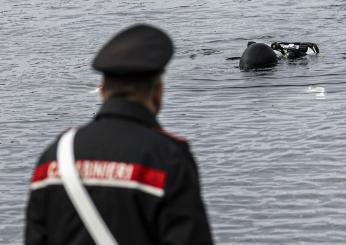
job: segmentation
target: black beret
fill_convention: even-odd
[[[112,38],[99,52],[96,56],[92,64],[93,68],[108,75],[121,76],[128,76],[146,73],[151,73],[162,72],[169,61],[173,54],[173,44],[169,36],[159,29],[150,25],[140,24],[131,27],[121,32]]]

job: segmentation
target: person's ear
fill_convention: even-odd
[[[102,100],[104,101],[106,99],[105,96],[106,98],[105,93],[104,86],[102,83],[100,86],[99,84],[98,91],[99,89],[99,94]]]
[[[155,108],[155,112],[157,115],[160,110],[162,105],[163,95],[163,83],[161,80],[160,82],[156,84],[153,92],[152,101]]]

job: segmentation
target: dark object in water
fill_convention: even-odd
[[[308,54],[318,54],[319,50],[318,46],[314,43],[308,42],[275,42],[271,44],[271,48],[274,50],[278,51],[286,58],[293,59],[303,57],[307,55]]]
[[[227,57],[226,60],[240,60],[241,57],[236,56],[234,57]]]
[[[248,47],[246,49],[243,53],[240,59],[239,66],[241,70],[247,70],[261,68],[266,68],[275,66],[277,64],[278,60],[277,56],[271,47],[263,43],[248,43]]]

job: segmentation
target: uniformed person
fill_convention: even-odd
[[[136,25],[118,34],[103,47],[94,60],[93,67],[103,73],[103,82],[101,91],[104,103],[95,118],[89,123],[78,130],[74,144],[76,164],[82,181],[106,224],[120,245],[172,244],[177,245],[207,245],[213,243],[205,209],[201,196],[197,167],[186,141],[166,133],[161,127],[156,117],[162,104],[163,86],[161,76],[173,53],[173,46],[169,37],[159,29],[146,25]],[[65,191],[57,167],[57,140],[41,155],[33,175],[26,216],[25,244],[30,245],[69,244],[79,245],[95,244],[74,208]]]

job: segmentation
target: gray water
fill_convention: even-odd
[[[342,0],[249,0],[149,1],[116,1],[104,0],[86,1],[0,0],[0,99],[1,103],[0,136],[0,244],[21,244],[23,240],[24,214],[31,174],[38,156],[57,134],[69,127],[83,124],[90,120],[98,109],[101,102],[97,95],[90,93],[99,83],[100,75],[91,70],[90,63],[96,52],[114,33],[131,24],[142,22],[158,25],[172,35],[176,46],[176,53],[166,75],[166,97],[160,120],[167,129],[189,139],[200,168],[201,180],[215,239],[218,244],[346,244],[346,68],[346,28],[346,3]],[[239,72],[237,60],[227,60],[228,57],[240,56],[248,40],[261,42],[284,41],[310,41],[318,43],[321,51],[320,55],[295,61],[281,61],[277,67],[271,70],[256,72]],[[324,87],[325,93],[312,92]]]

